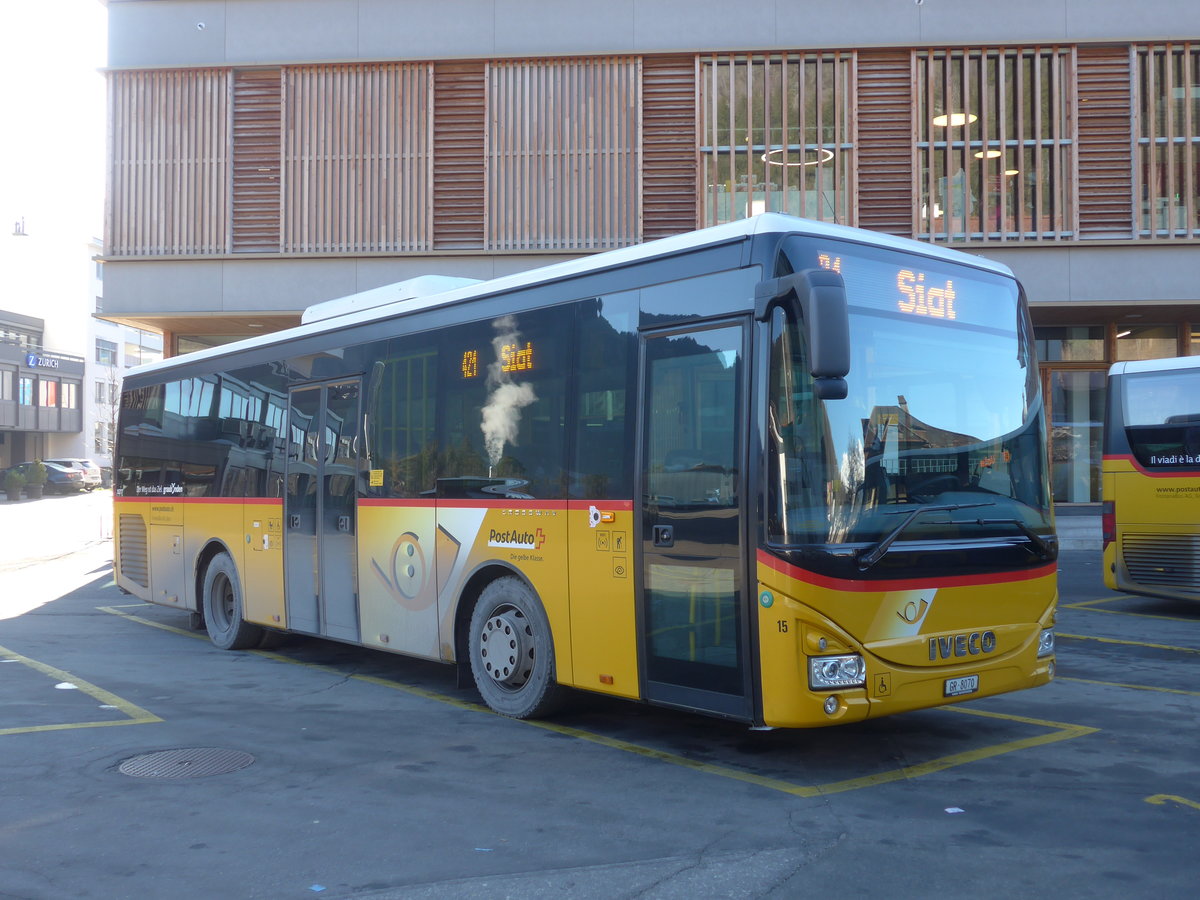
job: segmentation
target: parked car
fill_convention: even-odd
[[[48,460],[43,461],[47,476],[44,489],[46,493],[54,492],[63,494],[85,490],[83,470],[61,465]],[[23,462],[11,467],[8,471],[16,470],[26,478],[26,493],[28,493],[30,473],[35,464],[31,462]]]
[[[93,460],[82,458],[52,458],[44,460],[45,463],[52,463],[67,468],[80,470],[82,474],[82,489],[90,491],[102,485],[102,475],[100,467]]]

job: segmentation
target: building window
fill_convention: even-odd
[[[108,435],[108,424],[104,422],[96,422],[94,428],[94,436],[93,449],[95,453],[104,456],[110,455],[112,450],[110,441]]]
[[[703,225],[714,225],[764,212],[778,212],[853,225],[852,176],[854,169],[854,119],[851,111],[854,53],[786,53],[769,55],[725,55],[706,58],[701,63],[700,96]]]
[[[61,408],[66,409],[77,409],[79,404],[79,394],[80,384],[77,382],[63,382],[61,385]]]
[[[0,400],[14,400],[14,371],[6,368],[0,368]]]
[[[44,379],[39,380],[38,401],[38,405],[44,408],[54,408],[58,407],[58,391],[59,383],[55,381]]]
[[[98,404],[103,404],[107,403],[108,391],[108,386],[106,382],[98,381],[94,384],[95,390],[95,402]]]
[[[19,382],[19,403],[23,406],[34,406],[34,390],[35,378],[27,376],[21,376]]]
[[[927,240],[948,241],[1043,238],[1059,238],[1073,234],[1072,173],[1075,147],[1071,138],[1073,79],[1069,50],[1053,48],[1002,48],[982,50],[935,50],[916,54],[916,147],[919,202],[915,211],[917,236]]]
[[[1085,326],[1040,326],[1035,329],[1037,352],[1040,362],[1070,362],[1103,361],[1105,357],[1105,326],[1101,325]]]
[[[101,365],[114,366],[117,364],[117,344],[113,342],[97,339],[96,342],[96,362]]]
[[[1145,237],[1192,237],[1200,228],[1200,70],[1200,45],[1179,44],[1137,48],[1136,87],[1137,154],[1135,165],[1139,203],[1139,233]]]
[[[1138,326],[1120,326],[1116,335],[1116,359],[1120,361],[1164,358],[1176,356],[1178,351],[1178,327],[1174,325],[1138,325]]]

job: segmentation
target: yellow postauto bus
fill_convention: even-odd
[[[1109,370],[1102,475],[1104,572],[1107,586],[1117,591],[1166,598],[1200,600],[1200,356],[1115,363]]]
[[[1005,267],[965,254],[878,234],[771,214],[482,283],[427,277],[311,307],[293,329],[150,364],[127,374],[119,417],[115,579],[126,592],[200,617],[218,648],[248,648],[281,630],[453,663],[494,711],[515,717],[546,716],[573,687],[767,726],[806,727],[845,723],[1037,686],[1053,678],[1057,556],[1048,486],[1045,424],[1028,314],[1021,289]]]

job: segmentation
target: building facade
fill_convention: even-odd
[[[313,303],[425,274],[490,277],[772,210],[848,224],[975,252],[1011,266],[1032,300],[1051,429],[1055,499],[1061,504],[1098,502],[1104,371],[1115,360],[1200,353],[1200,37],[1200,6],[1167,0],[1129,4],[1115,0],[860,0],[846,4],[762,0],[733,8],[707,0],[615,0],[609,3],[468,0],[443,5],[407,0],[109,0],[109,147],[104,316],[163,334],[169,355],[292,324]]]

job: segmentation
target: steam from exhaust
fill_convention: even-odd
[[[481,427],[490,466],[495,467],[502,458],[506,442],[515,444],[518,436],[522,408],[532,404],[537,398],[531,382],[516,383],[504,369],[505,348],[517,346],[520,336],[513,316],[505,316],[492,323],[497,335],[492,340],[494,360],[488,367],[487,385],[490,391],[487,404],[482,411]]]

